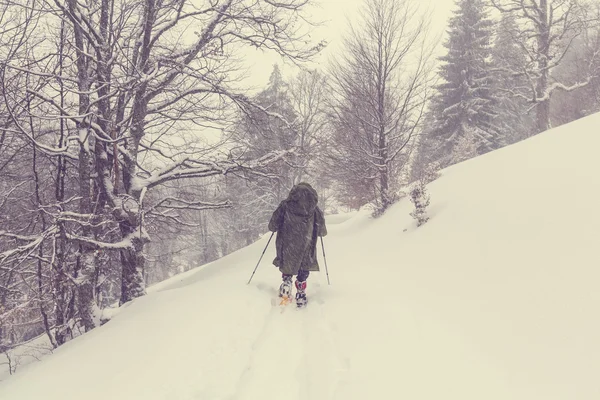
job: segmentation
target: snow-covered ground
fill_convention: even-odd
[[[275,249],[272,242],[251,284],[245,285],[269,237],[209,265],[154,286],[149,295],[126,306],[110,323],[63,346],[41,362],[32,363],[0,384],[0,399],[67,399],[220,400],[321,399],[592,400],[600,399],[600,275],[599,146],[600,115],[594,115],[444,171],[441,178],[431,184],[431,220],[419,229],[409,215],[413,205],[406,198],[375,221],[365,213],[331,220],[325,243],[331,283],[328,287],[324,272],[311,275],[308,288],[309,306],[305,309],[271,307],[281,278],[271,262]]]

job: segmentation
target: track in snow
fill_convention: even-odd
[[[296,309],[294,304],[288,305],[282,313],[280,305],[275,306],[267,316],[259,335],[253,343],[251,356],[240,378],[234,394],[229,400],[243,400],[258,399],[265,400],[286,398],[291,400],[296,399],[336,399],[337,388],[349,366],[347,358],[343,356],[336,345],[336,331],[326,318],[326,306],[320,296],[320,283],[314,282],[314,289],[309,295],[309,305],[304,309]],[[258,289],[277,297],[277,290],[260,285]]]

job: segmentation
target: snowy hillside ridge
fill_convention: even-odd
[[[441,177],[427,186],[431,197],[430,220],[419,228],[409,213],[415,208],[406,197],[376,220],[363,211],[338,224],[328,223],[329,233],[324,239],[331,284],[327,285],[320,248],[321,273],[311,273],[307,287],[308,305],[305,309],[271,307],[281,276],[271,263],[276,249],[271,242],[251,284],[245,285],[270,235],[263,236],[258,242],[203,267],[154,286],[148,295],[133,301],[107,324],[59,348],[54,354],[20,369],[18,373],[0,383],[0,399],[171,400],[315,399],[352,400],[364,399],[475,400],[597,400],[600,396],[600,323],[596,317],[600,305],[599,230],[600,160],[598,156],[600,115],[594,115],[441,171]]]

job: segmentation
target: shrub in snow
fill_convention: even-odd
[[[427,208],[430,203],[430,198],[426,191],[426,187],[423,180],[420,180],[417,184],[410,192],[410,196],[411,202],[415,205],[415,209],[410,215],[417,220],[417,226],[421,226],[429,220],[429,218],[427,215]]]

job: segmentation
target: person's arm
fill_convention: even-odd
[[[322,236],[322,237],[327,235],[327,231],[324,216],[322,211],[317,207],[316,209],[315,222],[317,226],[317,232],[318,236]]]
[[[285,209],[285,202],[281,202],[280,204],[274,212],[269,222],[268,227],[269,231],[276,232],[280,228]]]

